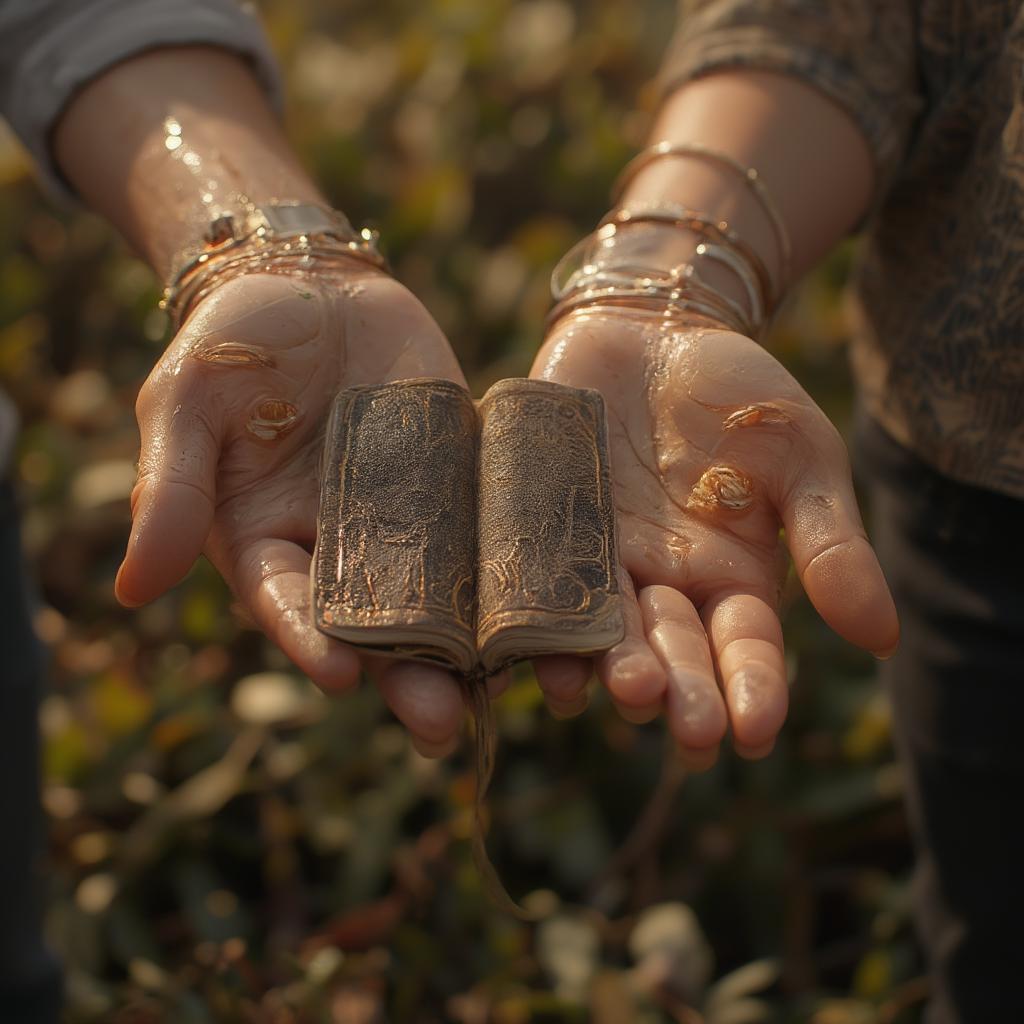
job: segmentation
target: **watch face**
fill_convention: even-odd
[[[295,203],[297,204],[273,204],[258,208],[255,212],[257,216],[261,216],[273,235],[285,237],[309,234],[323,234],[328,233],[351,239],[354,233],[349,225],[338,215],[315,205]]]

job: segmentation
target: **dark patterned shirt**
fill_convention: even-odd
[[[718,68],[740,66],[791,73],[809,81],[843,106],[860,125],[870,145],[879,175],[876,203],[856,281],[858,314],[853,349],[853,366],[867,409],[899,440],[952,478],[1024,498],[1024,35],[1024,4],[1016,0],[682,0],[681,24],[664,69],[664,88]]]

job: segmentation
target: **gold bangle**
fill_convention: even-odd
[[[755,276],[762,298],[763,316],[767,319],[775,309],[769,273],[756,251],[735,232],[725,220],[716,221],[703,213],[674,203],[664,202],[643,202],[615,209],[604,218],[601,225],[610,224],[621,225],[648,222],[669,224],[689,230],[717,244],[734,251],[749,267]]]
[[[774,300],[780,300],[790,282],[792,271],[792,249],[791,240],[778,206],[774,200],[756,168],[752,166],[746,166],[729,154],[698,143],[679,143],[663,140],[644,149],[625,166],[616,179],[612,188],[612,202],[617,203],[628,185],[639,172],[657,160],[667,157],[690,157],[714,162],[739,175],[751,191],[768,218],[776,238],[780,262],[779,279]]]
[[[733,330],[743,334],[748,334],[741,326],[734,323],[719,309],[696,298],[681,295],[671,296],[664,294],[624,294],[620,291],[610,290],[606,292],[589,292],[571,296],[555,305],[546,318],[545,331],[549,332],[558,321],[574,313],[596,313],[627,310],[632,314],[641,314],[657,317],[661,323],[670,322],[674,319],[685,315],[688,319],[699,318],[708,327]]]
[[[362,263],[386,272],[386,264],[350,244],[327,238],[305,237],[236,245],[231,250],[198,261],[166,293],[159,306],[168,313],[175,331],[179,329],[197,304],[226,279],[248,273],[285,274],[299,272],[307,274],[324,263]]]
[[[357,232],[343,213],[314,203],[276,199],[257,204],[244,195],[237,195],[234,200],[234,209],[220,214],[207,225],[200,245],[187,254],[165,289],[160,307],[169,313],[176,329],[184,319],[183,310],[196,299],[196,282],[219,276],[226,265],[247,264],[254,257],[273,259],[281,256],[322,254],[347,255],[385,270],[387,265],[377,246],[377,233],[365,228]]]
[[[723,265],[731,271],[745,289],[750,308],[749,317],[752,323],[760,325],[764,323],[765,315],[761,294],[746,262],[733,251],[725,247],[708,242],[701,242],[694,251],[697,256],[706,257]]]
[[[573,288],[556,295],[559,309],[563,304],[591,303],[599,299],[620,300],[629,299],[659,301],[677,303],[682,301],[691,306],[696,302],[719,319],[728,322],[738,332],[750,337],[755,337],[759,330],[748,313],[738,302],[718,292],[703,280],[694,264],[686,263],[673,268],[667,275],[649,276],[640,268],[636,268],[634,273],[623,273],[621,268],[599,270],[579,278]]]

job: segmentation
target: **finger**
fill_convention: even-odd
[[[168,393],[155,404],[140,397],[139,421],[141,436],[140,475],[131,497],[133,521],[126,554],[115,581],[115,594],[124,605],[137,606],[151,601],[182,580],[199,556],[210,531],[215,507],[215,477],[220,451],[220,424],[212,421],[207,410],[191,396],[187,404],[172,402],[178,391]]]
[[[837,434],[829,439],[815,457],[799,461],[797,472],[784,497],[780,510],[786,531],[786,540],[795,566],[809,598],[830,627],[847,640],[884,658],[894,653],[899,641],[899,625],[896,609],[875,553],[866,537],[858,509],[845,448]]]
[[[692,603],[678,591],[666,586],[649,586],[640,591],[639,602],[648,641],[664,667],[667,676],[666,711],[670,731],[682,748],[696,756],[685,759],[690,767],[706,762],[708,751],[716,751],[727,727],[726,709],[716,679],[704,625]]]
[[[712,598],[703,606],[701,613],[722,686],[736,750],[742,757],[763,757],[770,752],[788,710],[788,689],[783,651],[782,629],[777,614],[769,601],[752,594],[725,593]]]
[[[305,673],[326,692],[344,691],[358,682],[360,667],[359,657],[353,649],[321,633],[314,624],[311,608],[310,583],[310,555],[298,545],[281,539],[261,539],[249,542],[227,565],[221,553],[213,552],[213,558],[217,568],[231,585],[239,601],[248,611],[260,629]]]
[[[676,749],[679,757],[687,770],[693,773],[702,773],[713,767],[717,762],[721,745],[717,744],[712,747],[702,750],[695,750],[679,746]]]
[[[494,700],[501,696],[508,688],[510,684],[510,675],[508,670],[503,670],[486,678],[485,682],[490,699]]]
[[[567,718],[580,714],[587,707],[589,700],[587,685],[593,671],[591,659],[562,655],[548,655],[534,659],[533,664],[535,674],[548,708],[556,717]]]
[[[657,656],[652,650],[646,638],[643,620],[631,578],[625,569],[620,569],[621,592],[625,634],[621,641],[596,660],[597,675],[615,702],[620,713],[630,722],[641,723],[651,720],[662,708],[666,689],[666,674]]]
[[[378,688],[391,711],[408,730],[413,744],[424,757],[443,757],[455,749],[465,713],[465,704],[457,681],[452,674],[438,667],[415,662],[373,657],[366,662],[367,674]]]

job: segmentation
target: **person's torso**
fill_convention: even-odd
[[[1024,497],[1024,4],[1014,0],[917,0],[915,26],[920,90],[924,100],[902,167],[887,196],[866,250],[858,278],[864,317],[854,350],[854,364],[870,410],[896,437],[953,478]]]

